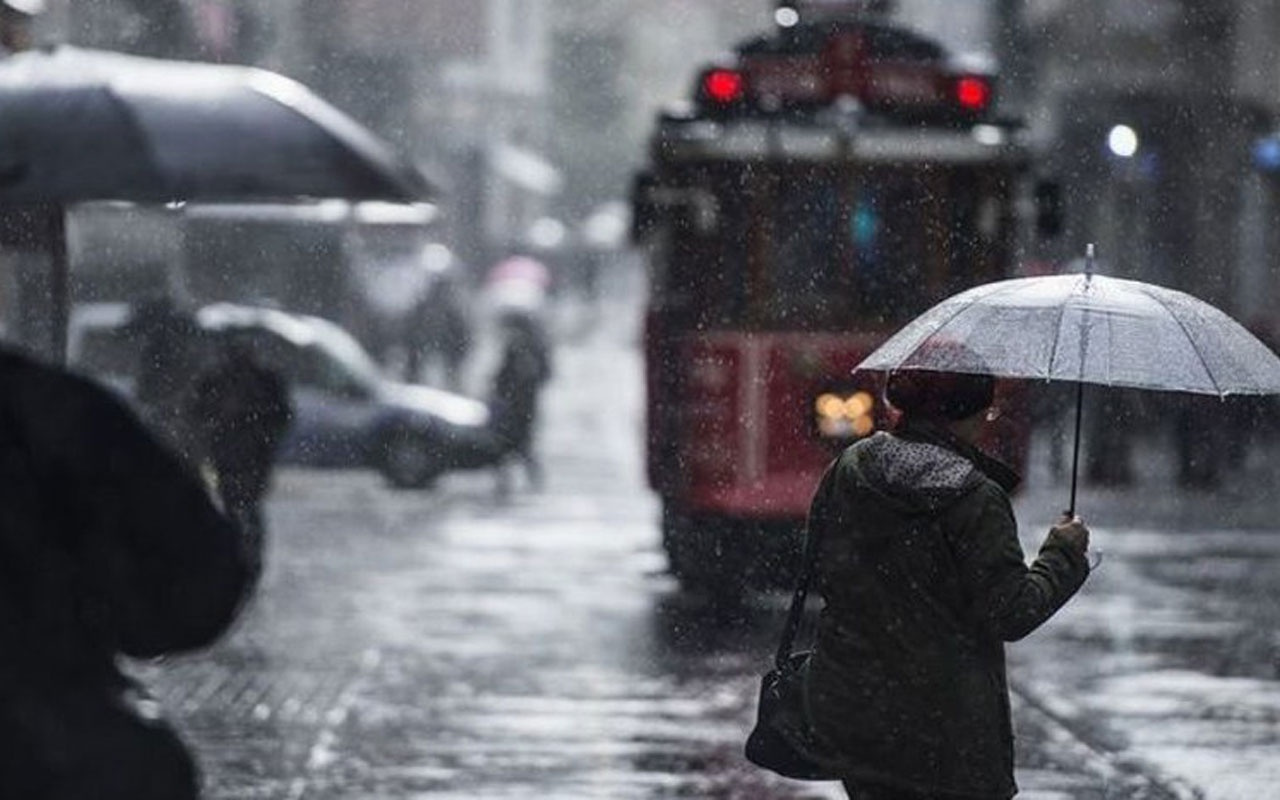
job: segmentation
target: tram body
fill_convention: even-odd
[[[792,574],[810,498],[825,468],[844,446],[893,423],[876,375],[852,375],[853,367],[906,321],[959,289],[1013,275],[1033,163],[1017,127],[989,115],[994,76],[958,69],[937,44],[892,25],[860,19],[803,25],[744,43],[733,62],[706,68],[697,78],[692,109],[660,117],[651,144],[650,161],[633,186],[634,236],[648,254],[649,290],[645,332],[648,478],[663,504],[663,540],[673,571],[686,584],[720,591],[776,582]],[[1017,465],[1025,459],[1027,419],[1008,413],[991,428],[988,449]]]

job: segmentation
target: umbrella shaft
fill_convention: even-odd
[[[1083,396],[1084,382],[1077,382],[1075,418],[1075,429],[1073,447],[1070,497],[1070,504],[1066,513],[1069,518],[1075,516],[1081,435]]]

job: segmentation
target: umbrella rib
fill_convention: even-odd
[[[415,171],[405,169],[407,165],[392,151],[382,147],[377,141],[364,141],[358,126],[348,124],[345,118],[322,102],[318,102],[299,84],[267,72],[264,79],[249,84],[257,94],[293,114],[314,124],[329,141],[346,154],[355,156],[355,162],[374,183],[393,183],[401,195],[400,200],[408,202],[420,199],[427,193],[425,178],[420,186],[410,186],[411,179],[421,178]],[[370,168],[371,161],[376,163],[377,169]]]
[[[1191,335],[1190,330],[1174,312],[1169,304],[1157,294],[1144,288],[1143,292],[1153,299],[1163,307],[1172,319],[1176,322],[1191,345],[1193,351],[1199,360],[1216,392],[1221,398],[1225,396],[1208,363],[1195,340]]]
[[[901,359],[901,363],[905,364],[929,341],[940,335],[944,329],[963,313],[973,307],[976,303],[970,302],[961,306],[943,322],[935,327],[931,333],[927,335]],[[1011,291],[1020,287],[1007,285],[995,289],[982,296],[981,300],[986,300],[1003,292]]]
[[[1052,379],[1053,367],[1061,338],[1062,326],[1067,306],[1066,299],[1062,304],[1059,308],[1059,314],[1057,322],[1055,326],[1055,336],[1052,345],[1049,359],[1046,365],[1046,379]],[[1081,370],[1083,372],[1084,365],[1082,359]],[[1067,299],[1075,293],[1074,289]]]
[[[1106,376],[1106,385],[1113,385],[1113,359],[1110,354],[1116,352],[1116,338],[1113,323],[1113,315],[1107,314],[1105,316],[1107,327],[1107,339],[1106,344],[1108,356],[1105,358]]]
[[[166,184],[164,194],[174,194],[171,183],[159,168],[160,160],[153,143],[146,135],[142,123],[134,109],[121,97],[117,94],[114,86],[109,83],[100,89],[109,102],[130,125],[129,130],[133,135],[137,142],[138,147],[148,155],[147,163],[152,167],[157,184]]]

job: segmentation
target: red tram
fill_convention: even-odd
[[[883,21],[859,17],[803,22],[742,43],[731,61],[702,69],[687,110],[663,112],[651,142],[650,162],[634,181],[634,237],[646,249],[650,275],[645,337],[649,479],[663,503],[663,541],[673,571],[684,585],[723,592],[773,582],[789,573],[809,501],[821,473],[839,449],[889,423],[876,380],[851,376],[852,367],[904,322],[954,291],[1013,274],[1024,209],[1034,208],[1032,155],[1016,124],[994,114],[995,75],[966,68],[932,40]],[[1016,463],[1025,451],[1026,422],[1006,415],[991,446]]]

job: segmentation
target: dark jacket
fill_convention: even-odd
[[[115,656],[149,657],[207,646],[226,630],[239,610],[251,572],[241,531],[215,507],[202,483],[111,394],[90,381],[0,349],[0,559],[0,648],[5,654],[1,678],[9,689],[40,681],[52,685],[104,685],[119,681]]]
[[[1016,792],[1013,774],[1013,741],[1003,643],[1024,637],[1049,618],[1083,584],[1089,570],[1083,555],[1052,535],[1030,567],[1026,566],[1007,493],[1017,476],[941,429],[924,426],[892,434],[882,432],[849,447],[828,470],[813,500],[809,528],[822,537],[818,573],[824,604],[808,688],[815,729],[840,751],[849,779],[923,791],[939,791],[984,798],[1008,798]]]
[[[518,452],[527,452],[530,447],[538,415],[539,395],[544,384],[550,379],[552,371],[550,349],[545,333],[539,324],[526,317],[516,317],[507,321],[506,342],[490,394],[494,411],[493,430],[506,446]]]
[[[234,348],[197,376],[187,401],[188,426],[196,435],[201,453],[214,468],[220,493],[227,507],[239,511],[257,508],[267,494],[278,448],[293,418],[293,409],[287,385],[278,373],[259,364],[246,352]]]

